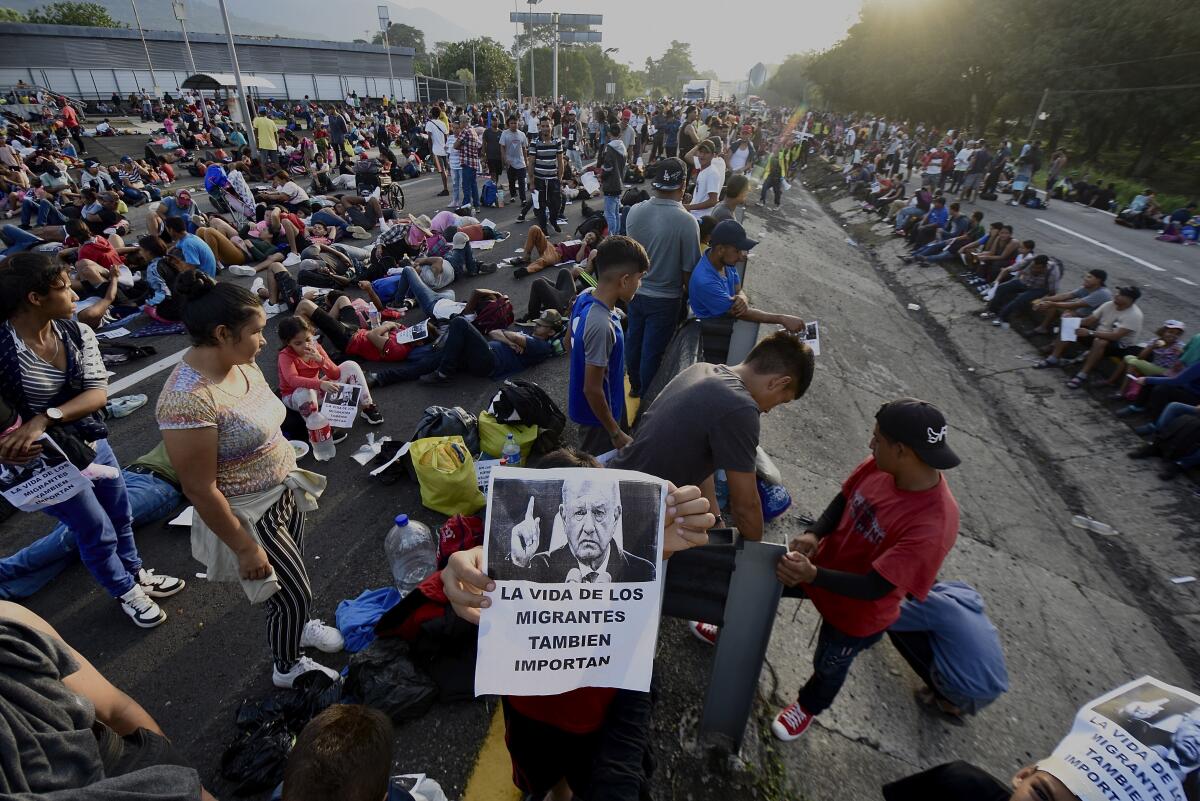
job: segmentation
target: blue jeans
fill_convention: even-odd
[[[680,298],[660,298],[641,295],[635,295],[629,306],[629,321],[625,339],[627,369],[633,394],[638,396],[649,387],[656,374],[679,319]]]
[[[919,218],[923,216],[926,212],[915,206],[909,206],[900,210],[896,216],[894,229],[899,230],[904,228],[913,217]]]
[[[52,225],[63,225],[67,224],[67,218],[48,200],[38,200],[28,195],[22,202],[21,219],[21,226],[28,226],[32,217],[36,214],[37,225],[41,226]]]
[[[843,633],[827,622],[823,621],[819,632],[817,645],[813,658],[814,672],[798,694],[798,702],[810,714],[817,715],[829,708],[843,685],[852,663],[859,653],[869,648],[881,639],[883,631],[866,637],[856,637]],[[785,596],[794,593],[785,588]]]
[[[1033,300],[1043,297],[1047,294],[1047,288],[1030,289],[1019,279],[1012,279],[998,286],[992,300],[987,304],[988,311],[996,314],[999,320],[1007,322],[1013,313],[1029,307]]]
[[[450,169],[451,177],[451,207],[457,207],[462,205],[463,173],[462,168]]]
[[[609,235],[618,235],[620,232],[620,195],[606,195],[604,197],[604,216],[608,225]]]
[[[0,252],[0,256],[7,256],[28,250],[44,241],[31,233],[11,224],[6,224],[0,231],[0,238],[8,245]]]
[[[123,478],[93,480],[94,487],[85,488],[73,497],[47,509],[46,512],[74,531],[82,561],[103,588],[114,597],[121,597],[134,586],[136,574],[142,565],[133,536],[131,507]],[[117,460],[105,438],[96,443],[95,463],[118,467]]]
[[[403,299],[411,295],[429,317],[433,317],[433,308],[437,301],[443,298],[432,291],[423,281],[413,267],[404,267],[402,273],[372,281],[372,287],[385,305],[395,299]]]
[[[17,599],[31,596],[79,557],[75,534],[64,524],[60,523],[55,529],[11,556],[0,559],[0,598]],[[135,527],[146,525],[166,516],[177,507],[182,498],[181,493],[171,484],[154,475],[122,471]]]
[[[452,250],[443,257],[454,269],[456,278],[478,275],[479,266],[474,257],[474,250],[469,244],[460,250]]]
[[[475,168],[465,166],[461,168],[461,184],[463,195],[463,204],[477,207],[480,205],[478,188],[477,171]]]
[[[313,213],[311,219],[311,223],[318,223],[344,230],[349,227],[350,223],[340,218],[336,214],[322,209]]]
[[[1172,402],[1167,405],[1154,424],[1154,430],[1159,431],[1163,430],[1178,417],[1197,414],[1195,405],[1181,402]]]

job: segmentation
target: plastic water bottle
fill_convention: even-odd
[[[332,433],[330,421],[318,411],[309,415],[306,420],[308,435],[314,457],[318,461],[326,461],[332,459],[336,454],[336,447],[332,440]]]
[[[501,450],[502,463],[507,466],[515,467],[519,467],[521,463],[521,451],[519,445],[516,443],[512,433],[508,433],[504,444]]]
[[[435,547],[432,534],[428,527],[418,521],[412,520],[405,514],[400,514],[395,517],[395,525],[386,536],[384,546],[385,554],[390,564],[394,584],[402,595],[406,595],[437,569]]]
[[[377,309],[373,308],[368,311],[368,318],[369,328],[373,330],[381,325],[381,312]]]

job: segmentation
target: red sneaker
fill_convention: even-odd
[[[692,634],[698,639],[710,645],[716,645],[720,628],[715,625],[707,623],[693,621],[689,623],[689,628]]]
[[[813,721],[814,716],[806,711],[799,703],[795,702],[784,708],[772,723],[771,727],[772,731],[777,738],[786,742],[795,740],[803,734]]]

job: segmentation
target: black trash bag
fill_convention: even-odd
[[[481,449],[477,418],[461,407],[445,407],[434,405],[426,408],[409,441],[430,437],[445,436],[461,436],[468,450],[474,455],[478,455]]]
[[[396,723],[421,717],[430,709],[438,694],[438,688],[431,678],[415,666],[409,655],[409,648],[406,642],[397,638],[382,638],[374,641],[365,649],[352,656],[344,692],[360,702],[383,711]]]
[[[282,781],[287,758],[296,739],[281,717],[242,731],[227,748],[221,757],[221,774],[223,778],[234,784],[233,791],[236,795],[248,795],[272,789]]]
[[[408,443],[390,440],[383,443],[379,453],[368,464],[369,473],[380,483],[386,486],[394,484],[406,475],[406,465],[407,455],[396,459],[397,452]],[[378,473],[373,472],[387,465],[385,469]]]
[[[342,682],[331,678],[319,671],[310,671],[295,680],[293,688],[276,691],[263,700],[244,699],[235,714],[235,724],[239,730],[250,731],[279,720],[294,734],[298,734],[313,717],[340,698],[342,689]]]

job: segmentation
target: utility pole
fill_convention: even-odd
[[[252,119],[246,96],[236,52],[234,37],[231,29],[225,0],[218,0],[229,48],[232,69],[235,80],[239,104],[245,125],[249,133],[247,139],[251,148],[253,160],[260,161],[260,159],[256,137],[253,132]]]
[[[521,71],[521,57],[519,47],[519,24],[515,19],[519,9],[518,0],[514,0],[514,55],[516,64],[517,86],[517,95],[518,107],[520,107],[522,100]]]
[[[528,27],[530,38],[530,70],[531,90],[530,95],[531,99],[536,100],[536,90],[535,77],[534,56],[536,48],[533,39],[533,24],[532,7],[541,2],[543,0],[525,0],[530,7],[530,14],[528,20]]]
[[[173,0],[172,4],[174,13],[181,26],[181,31],[183,36],[192,74],[196,75],[198,71],[186,29],[186,9],[184,0]],[[206,103],[201,90],[196,89],[204,123],[206,128],[211,125]]]
[[[476,69],[476,47],[475,42],[473,39],[471,44],[472,52],[472,98],[473,102],[478,102],[477,78]]]
[[[557,99],[559,95],[558,83],[559,77],[558,63],[559,57],[559,15],[556,11],[553,15],[553,28],[554,44],[552,64],[553,77],[552,86],[552,103],[557,104]]]
[[[1035,129],[1042,115],[1051,90],[1047,87],[1043,93],[1036,112],[1031,123],[1027,139],[1030,143],[1032,141]]]
[[[379,20],[386,52],[389,71],[389,90],[388,94],[391,101],[395,101],[394,74],[390,48],[389,34],[390,22],[390,16],[388,7],[380,4],[377,8]]]
[[[131,0],[131,3],[135,17],[135,22],[138,28],[140,37],[144,48],[153,87],[153,92],[156,97],[160,94],[160,90],[154,70],[150,54],[142,26],[136,0]]]

